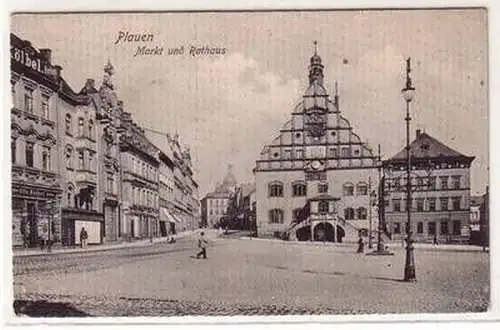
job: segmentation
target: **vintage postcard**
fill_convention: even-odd
[[[349,316],[384,314],[485,314],[490,310],[489,189],[488,11],[484,8],[429,9],[134,12],[12,13],[10,20],[10,90],[10,94],[11,235],[13,287],[12,309],[17,317],[130,317],[322,315]]]

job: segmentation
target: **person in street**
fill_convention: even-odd
[[[439,243],[436,235],[434,235],[433,242],[434,247],[435,246],[439,245]]]
[[[358,242],[358,248],[357,253],[364,253],[364,242],[362,236],[360,235]]]
[[[80,232],[80,236],[81,248],[86,248],[87,246],[88,233],[87,232],[84,227],[83,226]]]
[[[198,247],[200,250],[196,256],[197,259],[199,259],[202,255],[205,260],[207,258],[206,251],[206,250],[208,243],[204,236],[204,232],[202,231],[198,240]]]
[[[47,244],[48,238],[48,229],[44,226],[42,230],[42,232],[40,238],[40,247],[42,251],[44,250]]]

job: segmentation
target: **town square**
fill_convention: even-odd
[[[324,315],[487,312],[490,306],[490,206],[488,141],[487,12],[479,9],[228,12],[13,14],[10,37],[11,57],[11,236],[13,259],[14,312],[21,316],[88,316],[279,315],[310,314]]]

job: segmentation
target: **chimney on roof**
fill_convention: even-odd
[[[416,132],[416,138],[418,138],[421,134],[422,133],[421,129],[417,129]]]
[[[50,49],[44,48],[46,49],[40,49],[40,54],[43,59],[50,64],[51,64],[51,54],[52,50]]]
[[[85,89],[89,91],[95,89],[95,80],[93,79],[87,79],[85,85]]]
[[[55,69],[56,75],[58,78],[61,77],[62,67],[58,65],[54,65],[53,68]]]

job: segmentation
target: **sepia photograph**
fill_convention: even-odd
[[[465,8],[128,12],[15,12],[10,14],[10,88],[10,123],[2,123],[10,133],[10,183],[10,229],[12,260],[13,312],[17,318],[335,315],[486,313],[491,309],[490,257],[488,9]]]

